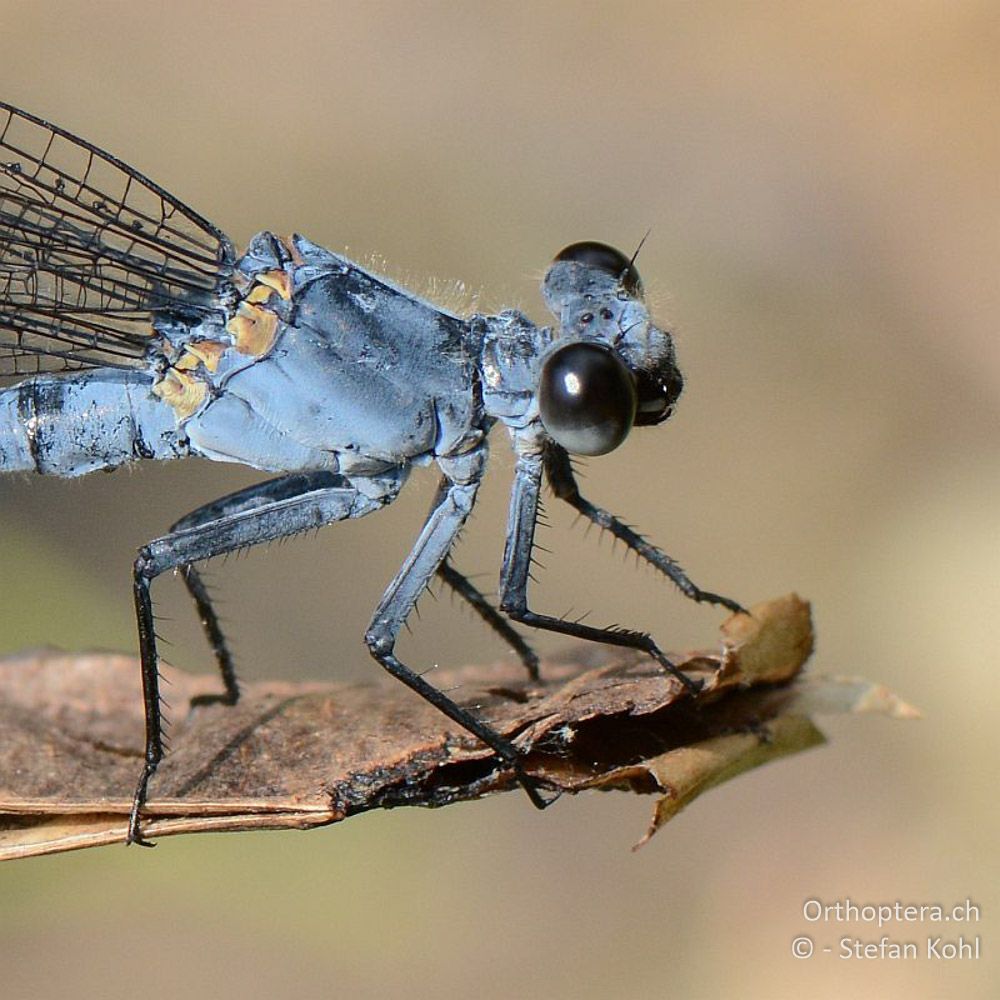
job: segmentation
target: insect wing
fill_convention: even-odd
[[[141,174],[87,142],[0,101],[0,376],[101,366],[139,367],[153,332],[151,314],[169,310],[191,316],[217,309],[233,271],[236,251],[224,233]]]

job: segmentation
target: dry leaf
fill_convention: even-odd
[[[813,711],[882,710],[898,716],[913,712],[882,689],[861,681],[792,683],[813,648],[809,606],[794,595],[754,607],[752,617],[734,616],[724,624],[721,651],[676,657],[677,664],[706,683],[696,699],[646,659],[629,655],[595,666],[568,659],[543,664],[543,682],[532,682],[513,664],[435,672],[434,681],[527,751],[527,770],[552,791],[574,792],[593,787],[623,787],[662,794],[649,834],[705,789],[774,757],[802,749],[823,739],[803,717]],[[406,805],[438,806],[517,786],[489,750],[400,684],[342,685],[260,683],[248,685],[238,706],[189,705],[193,697],[218,690],[218,678],[165,671],[174,718],[170,752],[152,783],[143,832],[151,838],[186,832],[320,826],[372,808]],[[42,653],[0,661],[0,860],[124,841],[131,795],[142,761],[143,723],[137,662],[127,656]]]

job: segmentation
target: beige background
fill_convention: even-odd
[[[0,870],[0,979],[5,997],[136,996],[686,997],[986,997],[998,974],[997,760],[1000,364],[996,267],[998,246],[997,9],[994,3],[245,3],[0,3],[0,94],[134,163],[243,243],[256,229],[295,230],[363,259],[377,253],[418,289],[460,278],[488,309],[517,304],[544,319],[536,280],[563,244],[595,237],[630,248],[651,228],[639,264],[659,315],[675,326],[688,388],[675,419],[587,467],[587,491],[649,532],[704,585],[750,602],[794,589],[814,601],[820,642],[813,669],[878,677],[927,713],[920,724],[861,718],[826,723],[833,745],[753,774],[702,799],[637,855],[627,849],[644,829],[649,802],[594,793],[537,815],[517,794],[442,811],[372,814],[327,831],[164,841],[154,852],[116,849],[21,863]],[[193,506],[256,478],[246,470],[189,462],[79,481],[0,481],[0,647],[134,648],[128,568],[135,548]],[[405,552],[432,492],[433,477],[419,476],[391,512],[212,567],[245,676],[372,677],[360,638],[368,613]],[[537,606],[653,629],[669,648],[714,642],[718,613],[696,608],[555,510]],[[891,925],[881,931],[900,941],[961,932],[983,938],[980,962],[793,960],[789,942],[803,932],[834,948],[842,935],[878,940],[877,926],[807,924],[801,906],[807,898],[981,904],[979,925]],[[499,658],[505,651],[446,599],[429,602],[403,650],[415,666]],[[499,434],[484,499],[456,557],[460,567],[496,579],[511,458]],[[171,661],[197,670],[210,664],[178,582],[157,585]]]

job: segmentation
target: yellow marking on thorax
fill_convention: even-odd
[[[207,384],[185,371],[172,368],[167,370],[162,379],[153,386],[152,392],[173,408],[179,421],[189,418],[200,408],[209,393]]]
[[[277,333],[278,318],[276,314],[262,307],[243,301],[238,305],[236,314],[226,325],[226,330],[232,335],[234,348],[242,354],[254,356],[263,356],[273,345]]]
[[[226,324],[226,330],[232,338],[232,344],[207,340],[189,343],[152,389],[153,393],[174,409],[179,422],[190,417],[205,403],[210,389],[204,373],[217,371],[223,354],[232,347],[242,354],[260,358],[268,353],[276,340],[279,317],[268,305],[276,296],[288,302],[291,298],[291,278],[284,270],[276,269],[256,275],[250,291],[238,305],[235,314]]]
[[[197,365],[184,365],[190,355],[198,362],[202,363],[208,370],[213,372],[217,370],[221,357],[230,345],[215,341],[200,341],[187,345],[185,354],[176,366],[195,367]]]
[[[291,277],[289,273],[282,269],[275,269],[270,271],[261,273],[255,276],[256,282],[272,289],[285,301],[290,301],[292,297]]]
[[[289,274],[281,268],[255,275],[254,286],[237,307],[236,314],[227,322],[226,329],[232,336],[234,347],[242,354],[258,357],[265,355],[272,347],[277,336],[278,316],[266,305],[275,295],[287,301],[291,299],[291,282]]]
[[[175,410],[178,421],[182,421],[193,415],[207,398],[208,386],[197,370],[202,366],[210,371],[216,371],[222,354],[230,347],[226,344],[212,341],[201,341],[187,345],[183,353],[170,367],[159,382],[154,385],[152,391]]]

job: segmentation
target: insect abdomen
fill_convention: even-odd
[[[71,375],[38,375],[0,391],[0,473],[19,471],[73,477],[143,459],[170,459],[188,454],[185,440],[178,434],[172,410],[151,393],[152,378],[144,373],[102,369]]]

